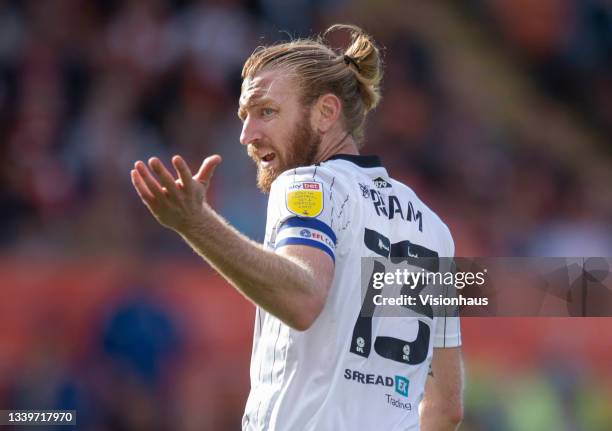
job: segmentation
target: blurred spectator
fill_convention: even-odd
[[[584,133],[585,140],[573,142],[574,153],[603,162],[607,173],[574,159],[548,139],[474,107],[488,89],[454,68],[473,59],[457,55],[444,59],[440,42],[428,37],[426,28],[442,25],[434,20],[425,24],[402,19],[417,7],[390,2],[327,0],[280,1],[276,0],[148,0],[78,1],[0,0],[0,248],[8,255],[94,255],[191,256],[191,250],[151,220],[130,185],[129,171],[134,161],[155,155],[167,162],[174,153],[183,154],[195,171],[205,156],[215,152],[224,156],[210,190],[212,204],[235,226],[256,240],[262,240],[267,197],[256,191],[254,167],[238,140],[241,125],[236,116],[242,62],[259,44],[319,32],[334,22],[354,22],[377,30],[373,35],[385,48],[384,100],[368,123],[364,152],[380,154],[391,175],[411,186],[450,226],[459,256],[547,255],[552,256],[612,256],[612,200],[607,186],[612,180],[612,7],[609,0],[473,0],[459,4],[438,2],[440,8],[462,11],[478,42],[487,42],[500,51],[533,86],[526,91],[538,101],[535,121],[543,128],[556,129],[545,113],[559,105]],[[213,365],[200,363],[206,349],[186,348],[177,318],[145,289],[135,294],[128,285],[100,328],[82,330],[99,343],[75,359],[71,343],[53,323],[36,321],[29,330],[45,329],[29,344],[18,374],[0,379],[0,401],[6,398],[12,408],[76,408],[86,430],[236,429],[243,405],[240,375],[233,371],[238,353],[249,349],[235,340],[226,342],[237,350]],[[608,409],[612,396],[606,383],[572,375],[572,367],[561,366],[555,375],[542,375],[548,364],[538,364],[531,379],[526,375],[502,387],[474,370],[464,430],[564,429],[607,430],[612,422]],[[208,321],[209,330],[226,339],[228,335]],[[590,136],[601,137],[602,149],[590,144]],[[469,100],[453,89],[455,85],[466,87]],[[444,41],[445,48],[455,53],[454,40]],[[180,299],[181,308],[189,306],[189,299]],[[499,87],[502,77],[489,77]],[[477,61],[495,61],[480,54]],[[215,373],[218,365],[226,374]]]

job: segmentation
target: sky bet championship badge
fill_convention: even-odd
[[[301,217],[316,217],[323,211],[323,189],[321,183],[313,181],[292,183],[286,190],[286,205],[289,211]]]

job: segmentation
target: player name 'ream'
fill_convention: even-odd
[[[393,219],[397,217],[410,222],[418,222],[419,231],[423,232],[423,221],[422,212],[415,209],[411,201],[402,204],[396,195],[389,195],[388,199],[378,191],[374,189],[370,189],[370,197],[377,215],[386,217],[389,219]]]

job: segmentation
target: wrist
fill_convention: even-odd
[[[175,231],[184,238],[189,241],[198,238],[202,232],[207,230],[206,226],[209,225],[212,218],[213,210],[208,204],[205,203],[201,206],[199,211],[183,221],[180,225],[174,228]]]

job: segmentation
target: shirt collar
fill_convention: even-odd
[[[371,168],[382,167],[382,165],[379,157],[375,155],[355,155],[341,154],[337,154],[328,158],[326,161],[337,160],[345,160],[353,163],[361,167],[366,168]]]

